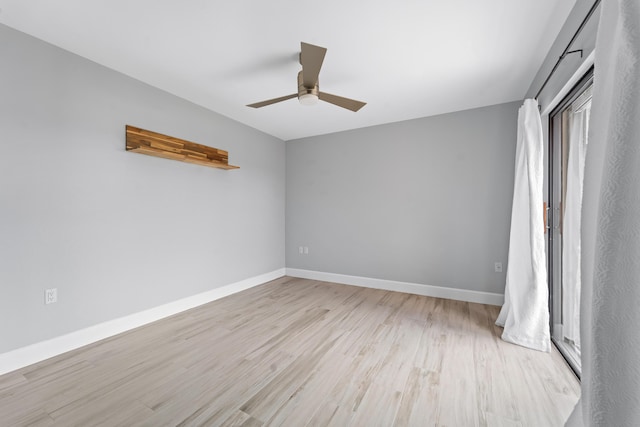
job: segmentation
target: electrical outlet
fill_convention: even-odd
[[[303,254],[304,253],[303,250],[303,246],[299,246],[299,254]]]
[[[497,273],[501,273],[503,270],[503,266],[501,262],[495,262],[494,265],[494,271]]]
[[[45,289],[45,304],[49,304],[56,303],[57,301],[57,288],[53,288],[49,289]]]
[[[309,252],[309,248],[305,246],[304,249],[304,253],[306,256]]]

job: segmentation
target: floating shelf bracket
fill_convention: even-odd
[[[228,153],[227,151],[214,148],[135,127],[126,124],[126,150],[158,157],[176,160],[211,167],[228,170],[233,169],[238,169],[239,167],[228,164]]]

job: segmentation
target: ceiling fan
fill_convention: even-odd
[[[316,103],[318,99],[355,112],[361,108],[367,103],[319,91],[318,77],[327,49],[325,48],[301,42],[301,50],[299,59],[302,69],[298,74],[298,92],[293,94],[247,105],[248,107],[259,108],[276,103],[297,97],[302,105],[312,105]]]

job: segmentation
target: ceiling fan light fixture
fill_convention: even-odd
[[[304,94],[303,94],[298,97],[300,104],[307,106],[309,106],[317,104],[318,100],[319,99],[317,95],[312,93],[306,93]]]

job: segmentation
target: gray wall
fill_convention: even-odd
[[[505,104],[287,142],[286,245],[286,267],[496,293],[504,292],[505,274],[494,273],[494,261],[501,261],[506,269],[513,183],[517,113],[520,102]],[[298,254],[298,246],[308,246],[309,255]]]
[[[0,24],[0,261],[0,353],[251,277],[284,267],[285,171],[285,143],[181,99],[18,32]],[[241,166],[240,170],[226,171],[125,152],[125,123],[230,151],[231,163]],[[44,306],[44,288],[58,287],[59,303]]]

